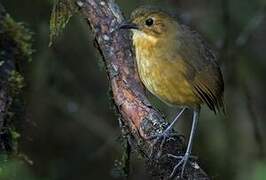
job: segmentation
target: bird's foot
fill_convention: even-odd
[[[177,121],[181,115],[185,110],[187,108],[182,108],[180,112],[179,112],[175,118],[171,123],[162,133],[154,135],[154,136],[148,138],[146,138],[150,140],[152,139],[153,141],[150,155],[148,156],[151,157],[152,157],[154,153],[152,152],[156,149],[158,153],[157,153],[155,157],[158,158],[160,157],[162,153],[163,147],[166,141],[173,140],[175,140],[174,135],[177,135],[172,133],[173,132],[172,130],[173,126]],[[156,146],[159,141],[160,143],[159,149],[154,147]]]
[[[173,157],[171,158],[179,159],[178,163],[174,166],[173,170],[170,175],[169,177],[171,180],[174,176],[178,168],[182,165],[181,173],[180,177],[177,177],[181,179],[182,179],[184,174],[184,171],[186,167],[187,163],[189,160],[190,159],[197,159],[197,157],[195,156],[190,156],[189,153],[185,153],[185,155],[183,156],[177,156],[170,154],[168,154],[168,157]]]
[[[170,128],[166,128],[166,130],[159,134],[149,137],[148,139],[153,140],[151,147],[151,151],[149,156],[152,157],[154,153],[154,149],[156,149],[155,146],[159,141],[160,145],[158,148],[158,152],[157,150],[158,153],[156,154],[156,158],[159,158],[160,157],[162,153],[163,147],[166,141],[173,140],[174,140],[174,138],[172,134],[171,135],[171,131]]]

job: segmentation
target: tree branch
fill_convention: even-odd
[[[0,153],[17,154],[17,140],[20,136],[17,131],[22,123],[25,122],[25,118],[23,98],[21,93],[24,85],[24,81],[21,70],[21,66],[30,59],[30,56],[32,52],[31,45],[31,34],[24,28],[22,24],[15,22],[6,12],[0,3]]]
[[[181,155],[183,154],[184,146],[183,139],[179,136],[175,135],[174,138],[168,139],[163,147],[162,153],[160,157],[156,156],[160,146],[160,142],[154,145],[153,144],[153,140],[148,138],[163,131],[167,125],[167,124],[160,114],[153,108],[145,96],[144,91],[137,73],[134,62],[134,56],[131,50],[131,41],[127,31],[119,31],[118,27],[124,20],[119,8],[114,2],[113,0],[79,0],[77,4],[82,14],[88,22],[92,30],[95,35],[95,39],[99,50],[103,57],[110,82],[114,103],[122,119],[122,121],[129,133],[130,140],[130,144],[145,158],[148,172],[152,174],[154,178],[163,179],[167,179],[177,162],[177,160],[167,156],[167,154]],[[196,162],[189,161],[185,173],[185,179],[209,179]],[[180,175],[180,168],[176,174]]]

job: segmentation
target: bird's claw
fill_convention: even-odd
[[[173,158],[177,159],[181,159],[185,156],[179,155],[177,156],[172,154],[167,154],[167,156]],[[198,158],[197,156],[189,155],[189,159],[192,159],[196,161]]]
[[[195,156],[190,156],[189,153],[185,153],[185,155],[183,156],[176,156],[171,154],[167,154],[168,157],[177,158],[175,159],[180,159],[178,163],[178,164],[175,165],[173,170],[170,175],[169,178],[173,178],[176,172],[177,168],[179,168],[182,164],[181,177],[182,179],[183,177],[185,168],[187,163],[189,159],[197,159],[197,157]]]
[[[155,148],[154,147],[158,142],[159,140],[160,142],[160,144],[158,152],[156,156],[157,158],[161,156],[163,148],[164,145],[166,141],[173,140],[175,139],[173,138],[175,137],[171,136],[170,131],[167,130],[162,133],[155,135],[151,137],[149,137],[149,139],[153,139],[151,152],[150,153],[149,157],[152,157]]]

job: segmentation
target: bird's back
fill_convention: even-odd
[[[187,69],[186,77],[192,86],[194,92],[203,102],[207,104],[210,109],[216,112],[217,111],[224,110],[223,103],[223,98],[224,84],[222,74],[220,68],[218,64],[215,56],[206,43],[197,32],[191,30],[186,26],[181,26],[182,30],[181,36],[178,39],[182,44],[179,49],[179,53],[186,64]]]

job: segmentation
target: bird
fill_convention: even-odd
[[[172,15],[168,12],[159,8],[147,6],[141,6],[132,12],[130,20],[120,25],[119,29],[128,29],[132,31],[132,39],[136,60],[136,66],[141,81],[146,89],[162,101],[172,107],[179,107],[181,110],[170,124],[162,133],[156,136],[163,137],[169,136],[170,131],[181,115],[187,109],[191,109],[193,112],[192,124],[187,147],[185,153],[180,160],[175,166],[169,177],[173,177],[176,170],[182,165],[181,177],[183,176],[186,165],[191,154],[194,135],[198,123],[201,106],[205,103],[211,111],[218,112],[224,112],[223,93],[224,95],[224,85],[223,76],[215,55],[201,35],[197,32],[193,30],[188,26],[181,23]]]

